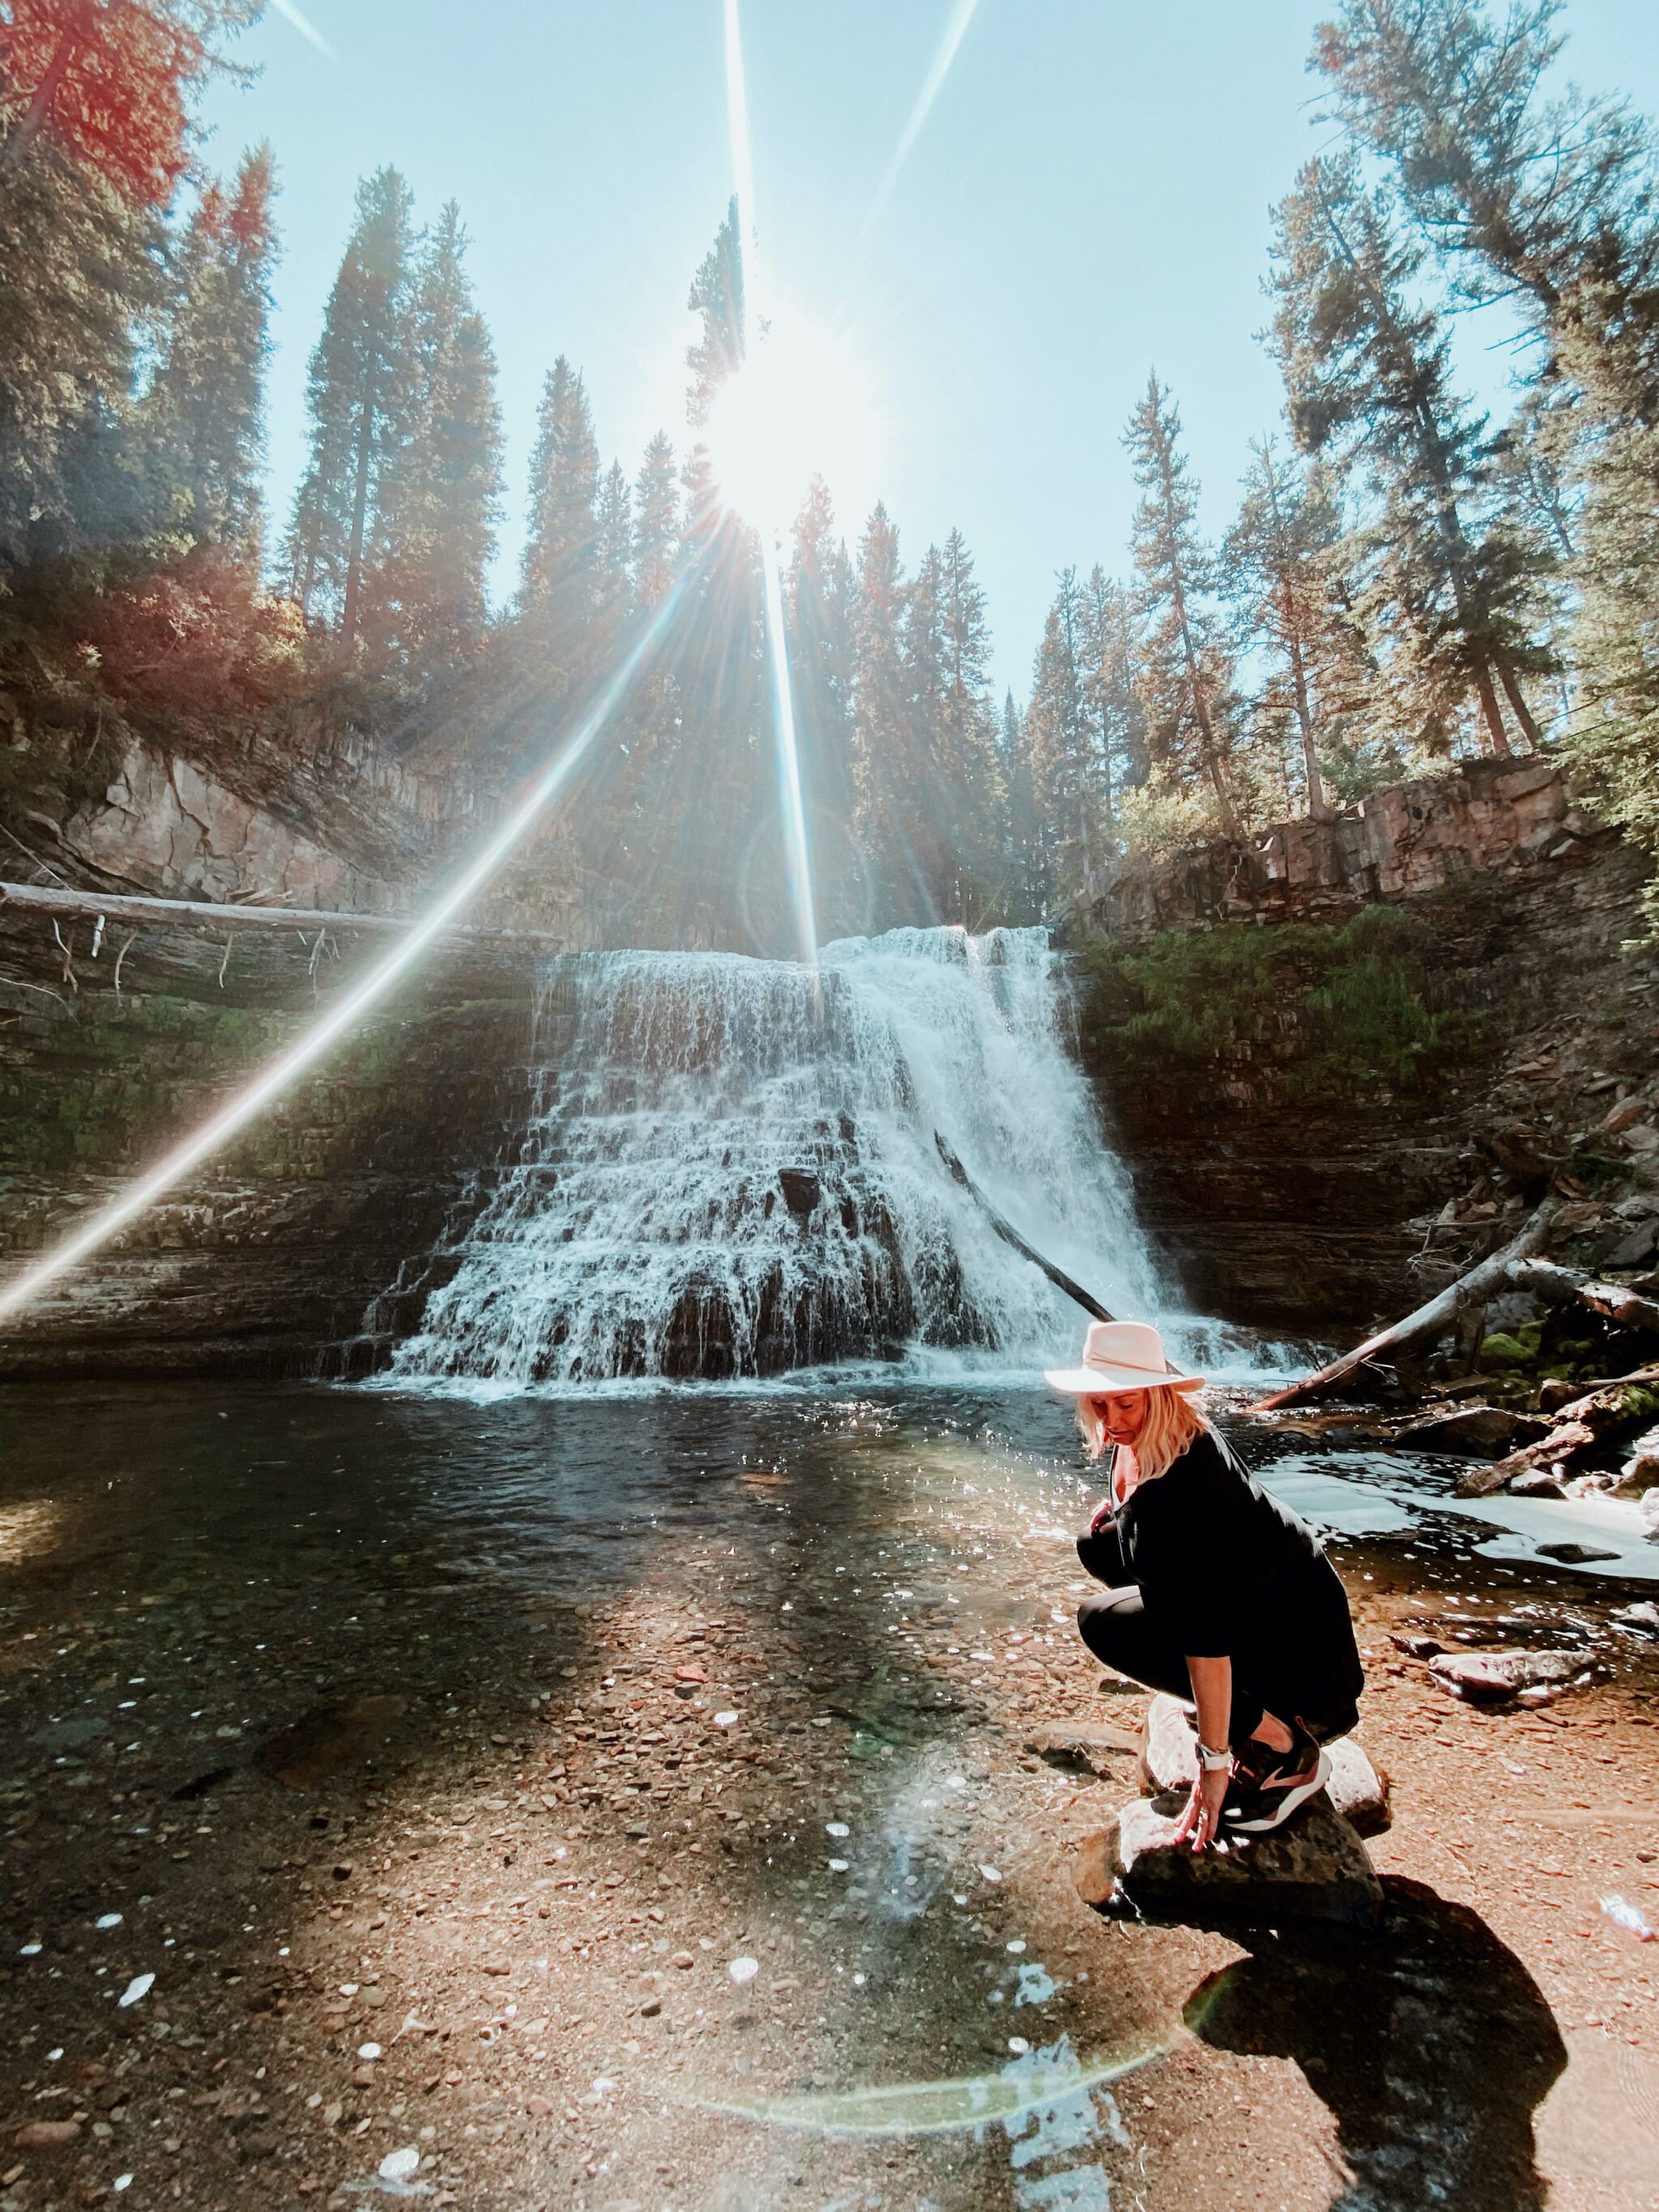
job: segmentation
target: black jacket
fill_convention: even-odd
[[[1264,1490],[1218,1434],[1206,1430],[1160,1477],[1140,1483],[1091,1542],[1090,1571],[1101,1576],[1099,1544],[1109,1565],[1114,1541],[1122,1565],[1121,1582],[1137,1583],[1148,1612],[1167,1626],[1179,1649],[1188,1656],[1223,1656],[1234,1650],[1268,1606],[1292,1596],[1297,1577],[1324,1559],[1322,1538],[1292,1509]]]

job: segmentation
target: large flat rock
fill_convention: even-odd
[[[1385,1833],[1391,1826],[1391,1783],[1387,1774],[1376,1767],[1352,1737],[1342,1737],[1325,1746],[1334,1770],[1325,1792],[1331,1808],[1364,1837]],[[1140,1754],[1141,1775],[1152,1793],[1189,1789],[1197,1771],[1196,1741],[1190,1708],[1171,1695],[1158,1692],[1152,1700],[1143,1733]]]
[[[1073,1881],[1085,1902],[1101,1910],[1225,1930],[1241,1925],[1276,1925],[1286,1921],[1323,1921],[1373,1929],[1382,1908],[1382,1891],[1363,1844],[1352,1825],[1315,1801],[1302,1808],[1279,1830],[1196,1852],[1171,1838],[1186,1794],[1171,1792],[1124,1806],[1113,1823],[1084,1839],[1073,1864]]]

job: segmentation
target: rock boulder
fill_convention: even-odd
[[[1171,1792],[1124,1806],[1113,1823],[1084,1839],[1073,1864],[1073,1881],[1084,1901],[1098,1910],[1219,1929],[1296,1920],[1331,1922],[1370,1929],[1376,1927],[1383,1899],[1381,1886],[1353,1826],[1317,1802],[1304,1807],[1279,1831],[1196,1852],[1171,1840],[1184,1796]]]
[[[1395,1440],[1400,1447],[1488,1461],[1498,1460],[1526,1444],[1540,1440],[1553,1425],[1542,1418],[1488,1405],[1479,1405],[1430,1416],[1411,1423],[1399,1431]]]
[[[1497,1652],[1443,1653],[1431,1661],[1430,1677],[1437,1686],[1465,1701],[1478,1704],[1502,1704],[1534,1687],[1564,1685],[1578,1674],[1588,1662],[1588,1655],[1557,1652],[1500,1651]]]

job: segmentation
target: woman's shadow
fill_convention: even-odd
[[[1252,1954],[1202,1984],[1185,2008],[1188,2027],[1217,2049],[1293,2059],[1335,2118],[1348,2177],[1332,2212],[1412,2212],[1438,2203],[1465,2212],[1527,2212],[1545,2203],[1546,2189],[1534,2163],[1534,2112],[1565,2065],[1567,2054],[1550,2008],[1526,1969],[1476,1913],[1412,1881],[1389,1877],[1382,1921],[1374,1936],[1333,1928],[1245,1936]]]

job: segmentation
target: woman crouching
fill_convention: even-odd
[[[1110,1452],[1107,1497],[1077,1547],[1085,1568],[1109,1588],[1079,1606],[1079,1629],[1093,1655],[1115,1671],[1195,1705],[1200,1770],[1175,1836],[1200,1850],[1219,1833],[1254,1834],[1277,1827],[1328,1779],[1331,1760],[1320,1746],[1354,1727],[1364,1677],[1345,1592],[1316,1532],[1289,1507],[1263,1490],[1203,1416],[1201,1382],[1170,1364],[1157,1330],[1139,1323],[1091,1324],[1079,1367],[1046,1372],[1050,1385],[1074,1397],[1091,1460]]]

